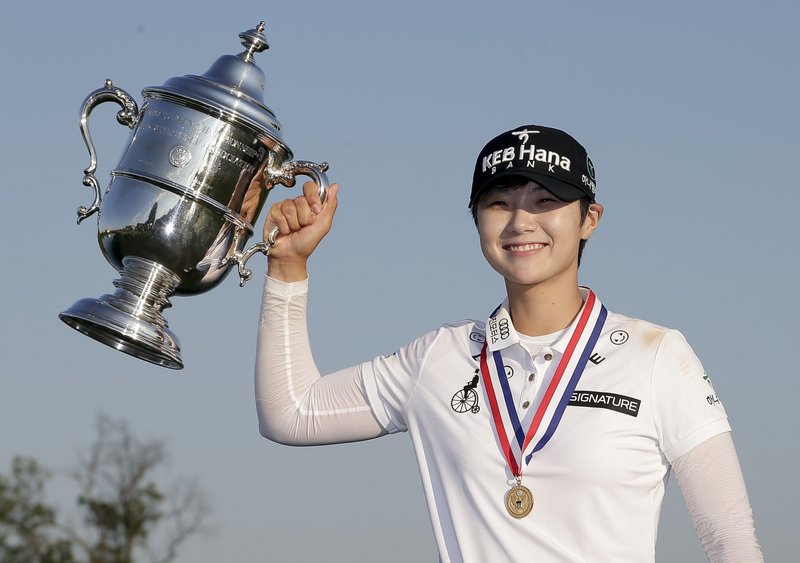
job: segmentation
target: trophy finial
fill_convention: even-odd
[[[242,44],[247,50],[239,55],[244,61],[252,63],[254,60],[253,52],[261,52],[269,48],[266,38],[263,34],[265,27],[265,21],[261,21],[257,27],[241,33],[239,35]]]

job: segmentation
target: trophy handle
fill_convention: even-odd
[[[89,187],[93,190],[94,200],[90,207],[80,206],[77,211],[78,216],[77,223],[79,224],[85,219],[100,209],[101,198],[99,185],[94,173],[97,168],[97,155],[90,135],[88,123],[89,115],[95,107],[104,102],[113,101],[120,105],[122,109],[116,114],[117,121],[121,124],[133,128],[137,120],[138,107],[134,99],[125,91],[113,85],[111,80],[106,80],[104,86],[90,93],[84,101],[81,111],[80,130],[90,156],[90,164],[84,171],[83,185]]]
[[[329,186],[329,181],[325,172],[329,166],[326,161],[320,164],[308,161],[292,161],[284,163],[279,169],[268,165],[264,172],[264,185],[267,191],[279,183],[287,187],[293,187],[296,182],[295,177],[299,175],[305,175],[309,177],[318,185],[320,199],[323,204],[326,199]],[[266,241],[255,244],[240,254],[232,257],[238,267],[241,288],[252,276],[252,271],[245,266],[246,262],[255,254],[260,252],[268,256],[271,247],[275,245],[279,227],[275,226],[269,233]]]

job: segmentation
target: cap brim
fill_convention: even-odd
[[[583,198],[587,198],[593,202],[595,197],[573,185],[562,181],[549,175],[538,173],[531,171],[509,170],[499,172],[494,175],[481,186],[475,193],[475,195],[470,203],[471,208],[479,197],[493,184],[501,178],[514,177],[522,177],[533,181],[549,191],[558,198],[563,201],[570,202]]]

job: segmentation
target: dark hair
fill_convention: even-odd
[[[477,228],[477,210],[478,204],[485,193],[491,189],[513,189],[527,184],[530,180],[517,176],[511,176],[499,180],[486,186],[476,198],[470,209],[473,220]],[[588,214],[591,202],[588,198],[581,198],[580,203],[581,225],[584,222]],[[584,248],[587,241],[585,238],[580,240],[578,252],[578,267],[580,265]]]

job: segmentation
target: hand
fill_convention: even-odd
[[[277,203],[270,208],[264,224],[264,237],[265,241],[274,227],[279,227],[275,245],[270,249],[267,275],[285,281],[300,281],[307,277],[306,263],[308,258],[331,229],[333,219],[338,203],[338,184],[330,184],[325,203],[321,205],[317,184],[310,181],[303,185],[303,195]]]

